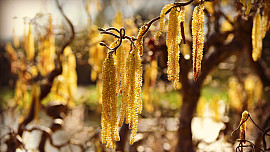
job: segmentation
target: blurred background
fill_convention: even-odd
[[[39,151],[113,151],[101,143],[101,96],[102,92],[101,75],[102,64],[107,52],[106,48],[99,45],[99,42],[111,43],[116,39],[111,36],[99,34],[98,28],[114,27],[118,29],[124,27],[128,36],[137,36],[138,30],[143,24],[158,16],[164,5],[175,2],[171,0],[61,0],[57,1],[53,0],[0,0],[0,104],[1,118],[0,130],[1,143],[0,151],[24,151],[28,150]],[[186,7],[185,35],[187,44],[180,43],[180,80],[175,91],[172,83],[167,80],[167,52],[166,39],[167,25],[159,40],[154,39],[154,34],[158,31],[159,21],[151,26],[144,38],[144,53],[142,57],[143,73],[143,85],[142,90],[143,110],[139,118],[138,131],[134,145],[129,145],[129,137],[130,132],[127,125],[123,125],[120,129],[121,141],[116,143],[116,151],[201,151],[235,151],[238,144],[239,130],[231,136],[232,131],[236,129],[240,122],[242,111],[248,110],[253,120],[264,130],[269,130],[270,113],[269,105],[270,93],[270,36],[268,31],[262,41],[262,56],[256,61],[252,61],[252,34],[253,18],[259,8],[262,15],[268,1],[253,2],[249,16],[245,14],[245,8],[241,3],[236,1],[225,0],[223,1],[205,2],[205,38],[204,57],[202,63],[202,73],[199,77],[197,82],[193,82],[192,65],[192,44],[191,23],[193,8],[201,2],[195,1]],[[247,126],[246,139],[263,149],[265,145],[263,141],[269,142],[269,136],[263,137],[263,133],[249,120]],[[74,38],[64,50],[63,47],[73,34]],[[123,48],[129,52],[129,42],[124,42]],[[74,33],[72,33],[70,24],[64,17],[65,15],[74,27]],[[118,98],[118,107],[120,108],[121,98],[119,93]],[[63,70],[59,73],[59,66]],[[59,58],[62,53],[64,58]]]

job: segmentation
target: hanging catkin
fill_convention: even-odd
[[[27,45],[26,49],[26,53],[27,59],[28,61],[32,61],[35,55],[35,50],[34,41],[34,37],[32,33],[32,27],[31,23],[29,23],[29,27],[28,32],[27,41],[26,45],[27,43],[26,47]]]
[[[163,30],[164,30],[165,24],[165,17],[166,13],[170,8],[174,6],[174,4],[167,4],[169,5],[165,5],[162,10],[160,14],[160,23],[158,32],[155,34],[155,39],[158,39],[160,35],[161,35]]]
[[[246,121],[249,115],[250,114],[246,111],[245,110],[242,114],[242,118],[241,119],[240,124],[242,124],[240,127],[240,138],[241,140],[245,140],[246,127],[247,125],[246,126]]]
[[[110,148],[108,147],[115,148],[115,144],[114,140],[115,140],[119,141],[120,139],[117,128],[117,108],[116,83],[116,68],[114,64],[114,58],[113,58],[111,53],[108,53],[107,57],[105,60],[103,64],[102,71],[102,88],[103,86],[102,95],[102,116],[101,120],[102,130],[102,141],[103,143],[107,143],[106,148]]]
[[[179,32],[180,25],[179,18],[180,13],[177,10],[177,8],[173,8],[169,14],[168,29],[166,40],[166,44],[168,48],[168,60],[167,64],[168,66],[167,70],[168,80],[173,82],[174,84],[174,88],[176,88],[177,84],[177,83],[179,80],[179,74],[180,70],[179,63],[179,55],[180,51],[179,48],[179,44],[181,40],[181,32]]]
[[[204,11],[204,6],[202,5],[198,6],[197,5],[194,9],[192,19],[192,29],[193,47],[193,69],[194,81],[197,81],[197,79],[201,70],[201,61],[203,57],[204,36],[204,14],[203,9]]]
[[[146,30],[147,30],[147,26],[145,25],[143,25],[139,30],[137,37],[137,39],[135,43],[136,46],[139,52],[139,55],[142,56],[143,54],[143,36]]]
[[[141,92],[142,80],[142,70],[141,61],[138,49],[135,46],[127,58],[126,69],[126,79],[125,86],[123,90],[122,103],[120,113],[120,119],[118,123],[119,128],[123,123],[124,117],[126,117],[126,124],[129,124],[129,128],[133,130],[132,131],[130,138],[130,144],[134,144],[135,136],[137,132],[138,118],[138,114],[140,114],[142,110]]]
[[[256,61],[261,57],[262,45],[262,38],[261,33],[262,35],[261,26],[261,17],[259,13],[257,13],[253,20],[252,37],[252,57],[254,61]]]
[[[116,66],[117,74],[117,93],[118,93],[120,89],[120,85],[122,89],[122,87],[125,81],[125,77],[126,69],[125,70],[126,62],[125,64],[126,58],[126,52],[123,47],[124,46],[120,46],[116,52],[117,64],[116,63],[117,67]]]

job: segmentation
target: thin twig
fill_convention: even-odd
[[[259,149],[259,150],[264,152],[264,150],[257,146],[255,144],[248,140],[243,140],[239,139],[236,141],[240,142],[236,149],[238,148],[245,147],[252,147],[252,149],[256,148]],[[247,142],[251,145],[242,145],[243,142]]]
[[[270,134],[269,134],[266,132],[255,123],[251,117],[250,115],[250,118],[254,125],[265,134],[265,135],[270,136]]]

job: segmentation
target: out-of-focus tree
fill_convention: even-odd
[[[13,43],[7,43],[6,48],[10,58],[12,72],[18,76],[15,87],[15,94],[14,98],[18,106],[25,111],[17,129],[12,131],[5,136],[5,142],[7,146],[7,151],[15,151],[19,148],[26,149],[22,139],[24,132],[30,132],[37,130],[43,132],[38,146],[39,151],[45,151],[45,144],[48,139],[52,146],[59,149],[69,145],[77,145],[83,152],[88,148],[87,144],[75,142],[71,139],[64,143],[59,145],[53,141],[52,134],[63,127],[63,119],[74,106],[74,95],[77,85],[76,63],[82,63],[85,56],[89,57],[87,61],[91,68],[90,80],[96,83],[99,101],[97,110],[102,109],[101,120],[101,131],[93,135],[88,141],[95,139],[96,151],[105,150],[101,143],[106,144],[107,148],[112,148],[121,151],[125,151],[129,128],[131,130],[129,150],[136,150],[143,140],[136,140],[139,118],[139,114],[145,115],[156,111],[153,92],[159,80],[171,86],[176,90],[181,92],[181,103],[177,136],[177,142],[174,146],[176,151],[195,151],[200,141],[193,141],[192,136],[191,123],[196,111],[198,116],[203,116],[207,101],[201,97],[202,89],[208,82],[213,72],[223,67],[232,70],[230,78],[224,80],[228,87],[229,108],[227,112],[230,120],[225,122],[226,128],[220,132],[227,136],[235,124],[229,122],[232,120],[239,121],[241,117],[235,117],[247,109],[240,122],[240,144],[237,150],[241,151],[245,144],[246,120],[251,117],[249,113],[257,113],[256,119],[264,132],[256,132],[255,146],[250,148],[266,151],[265,136],[269,130],[269,93],[270,80],[269,75],[269,33],[270,13],[269,0],[239,1],[191,0],[183,2],[178,1],[164,6],[159,16],[143,24],[139,17],[132,19],[124,19],[121,11],[117,12],[111,27],[105,26],[101,28],[93,24],[91,17],[90,6],[94,4],[99,11],[103,11],[98,1],[87,0],[85,7],[88,17],[88,35],[84,35],[78,38],[79,45],[72,44],[76,39],[73,25],[63,11],[58,0],[56,0],[58,8],[67,23],[68,28],[57,44],[55,39],[56,35],[54,31],[51,15],[38,14],[32,19],[25,19],[24,33],[20,44],[17,35],[13,34]],[[40,109],[44,110],[53,120],[49,127],[40,126],[28,127],[33,120],[39,121],[38,114]],[[209,104],[215,121],[223,121],[219,109],[220,95],[214,95]],[[47,19],[47,24],[42,28],[36,21],[41,18]],[[118,96],[121,97],[121,106],[118,119]],[[72,51],[72,45],[78,50],[82,47],[82,51]],[[164,73],[172,84],[168,83],[164,78]],[[233,142],[238,137],[233,136]],[[229,63],[234,66],[228,68]],[[98,140],[100,133],[102,140]],[[141,90],[143,90],[143,95],[141,98]],[[119,133],[117,127],[121,127]],[[35,29],[36,35],[32,34]],[[159,24],[155,25],[158,20]]]

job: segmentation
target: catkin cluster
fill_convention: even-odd
[[[110,148],[108,147],[115,148],[115,144],[114,140],[115,140],[119,141],[120,139],[118,132],[117,123],[117,103],[116,88],[117,84],[116,79],[116,68],[114,64],[114,59],[111,53],[108,53],[108,54],[103,64],[102,71],[102,89],[103,87],[102,94],[102,115],[101,119],[102,131],[102,143],[107,143],[106,148]]]
[[[261,33],[262,35],[261,21],[261,17],[259,13],[257,13],[253,20],[252,37],[252,46],[253,50],[252,53],[252,57],[254,61],[257,61],[258,58],[260,58],[262,50],[262,37]]]
[[[192,29],[193,47],[193,69],[194,81],[197,81],[197,79],[200,73],[201,69],[201,61],[203,57],[204,36],[204,14],[203,9],[204,11],[204,6],[202,5],[198,5],[200,6],[196,6],[193,12],[192,21]]]
[[[140,52],[136,46],[131,46],[131,50],[126,60],[126,54],[123,48],[119,47],[116,51],[116,57],[109,51],[108,55],[103,64],[102,73],[102,137],[102,142],[107,143],[107,147],[115,148],[114,140],[120,140],[118,132],[117,127],[121,127],[124,121],[124,118],[126,118],[126,124],[129,124],[129,128],[132,129],[130,140],[130,144],[133,144],[134,142],[137,131],[138,119],[138,114],[140,114],[142,110],[141,90],[142,82],[142,67],[141,63]],[[122,92],[122,100],[120,112],[120,118],[117,124],[117,94]],[[116,41],[110,45],[111,49],[119,43]],[[121,88],[122,91],[117,90]]]
[[[168,25],[168,30],[166,38],[166,43],[168,50],[168,60],[167,64],[168,66],[167,70],[168,80],[173,82],[174,86],[174,90],[175,89],[177,88],[177,84],[179,80],[179,74],[180,70],[179,61],[179,52],[180,54],[179,44],[181,43],[182,37],[181,33],[185,32],[180,30],[182,30],[180,26],[185,20],[185,7],[174,7],[174,4],[169,4],[164,6],[160,14],[160,26],[158,32],[154,35],[157,40],[163,30],[165,25],[165,16],[167,11],[170,10]]]
[[[247,125],[246,126],[246,121],[249,115],[250,114],[246,111],[245,110],[242,114],[242,118],[241,119],[240,124],[242,124],[240,127],[240,140],[245,140],[246,127]]]
[[[124,119],[125,116],[126,120],[126,124],[129,124],[129,128],[133,130],[132,131],[130,139],[130,144],[134,144],[135,136],[137,132],[138,118],[138,114],[140,114],[142,110],[141,90],[142,82],[142,70],[141,61],[139,53],[139,51],[135,46],[134,48],[129,55],[127,59],[126,68],[126,80],[123,92],[121,109],[120,112],[120,119],[118,123],[118,127],[122,126]]]

